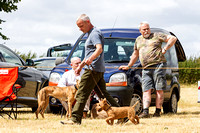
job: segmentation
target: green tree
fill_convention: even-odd
[[[18,3],[22,0],[1,0],[0,3],[0,12],[4,12],[9,13],[13,11],[16,11],[18,9],[16,5],[16,3]],[[8,40],[9,38],[1,33],[2,28],[0,28],[0,37],[4,40]],[[0,17],[0,25],[4,22],[6,21],[4,19],[3,21]]]
[[[16,50],[14,50],[15,53],[20,56],[23,60],[36,58],[37,56],[38,55],[34,52],[33,54],[30,50],[28,53],[29,54],[22,53]]]
[[[192,57],[188,58],[186,61],[182,62],[179,62],[179,69],[180,67],[179,74],[179,78],[181,83],[185,83],[192,84],[197,83],[200,79],[200,57]]]

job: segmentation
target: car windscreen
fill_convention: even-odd
[[[14,65],[15,67],[15,65],[19,66],[23,66],[23,64],[21,60],[12,52],[8,49],[3,47],[1,47],[0,50],[0,56],[1,60],[0,61],[6,62]]]
[[[104,49],[104,58],[105,62],[129,62],[129,61],[134,49],[135,39],[131,39],[113,38],[105,38]],[[78,57],[82,59],[80,60],[83,60],[85,56],[85,40],[81,40],[77,46],[76,47],[71,57]]]
[[[66,45],[61,45],[53,47],[49,49],[48,48],[47,57],[67,57],[71,50],[72,46]]]

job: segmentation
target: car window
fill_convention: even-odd
[[[134,42],[135,44],[135,39],[105,39],[104,56],[105,60],[105,62],[108,61],[128,61],[130,60],[130,56],[131,56],[133,52]],[[105,49],[105,47],[106,47],[108,48]]]
[[[174,44],[169,50],[167,50],[166,54],[165,52],[165,57],[167,61],[168,66],[171,67],[178,67],[178,60],[175,48]],[[164,41],[162,44],[162,47],[166,46],[166,44]]]
[[[48,70],[52,70],[55,66],[55,60],[37,60],[39,61],[34,61],[34,65],[36,66],[36,69],[41,70],[46,70],[46,71]]]
[[[85,40],[81,40],[83,41],[80,41],[78,45],[76,47],[71,58],[74,57],[79,57],[82,61],[84,59],[85,55]]]
[[[3,47],[1,47],[0,52],[6,62],[20,66],[22,66],[23,65],[20,59],[13,53],[9,50]]]
[[[123,39],[109,38],[105,38],[104,49],[104,58],[105,62],[109,61],[124,61],[129,62],[131,56],[133,52],[135,41],[135,39]],[[71,57],[78,57],[82,59],[83,61],[85,54],[85,47],[84,49],[85,44],[85,40],[81,40],[77,46],[76,47]]]
[[[56,51],[52,50],[51,53],[52,57],[67,57],[70,51],[71,50],[67,50],[63,51],[65,50],[61,51]]]

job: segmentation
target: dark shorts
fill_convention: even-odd
[[[143,92],[149,90],[149,89],[164,90],[166,89],[166,84],[167,86],[166,79],[166,65],[168,64],[164,63],[160,63],[160,64],[153,65],[142,70],[142,84]]]

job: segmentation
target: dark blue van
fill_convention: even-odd
[[[138,29],[113,28],[115,29],[101,29],[105,39],[104,50],[104,57],[106,70],[104,76],[106,83],[106,88],[108,91],[121,106],[128,106],[133,105],[139,98],[140,102],[136,107],[138,115],[142,110],[142,98],[141,75],[141,65],[139,60],[135,63],[131,70],[126,71],[117,69],[122,65],[127,65],[133,52],[134,48],[134,44],[137,37],[141,35]],[[186,57],[183,49],[178,39],[176,43],[170,50],[169,49],[165,55],[167,59],[167,64],[169,69],[167,69],[167,88],[164,95],[165,96],[164,101],[163,107],[164,113],[172,112],[175,113],[177,112],[178,104],[180,97],[180,89],[178,67],[178,61],[185,61]],[[78,39],[74,45],[64,63],[61,64],[55,67],[51,72],[49,81],[49,85],[56,85],[64,72],[71,68],[70,63],[70,59],[73,57],[80,57],[83,61],[85,53],[85,47],[84,47],[87,36],[87,34],[82,34]],[[160,32],[174,35],[174,34],[165,30],[156,28],[152,28],[150,32]],[[59,101],[55,98],[50,101],[50,107],[58,106]],[[156,97],[155,92],[152,92],[152,106],[154,106]]]

